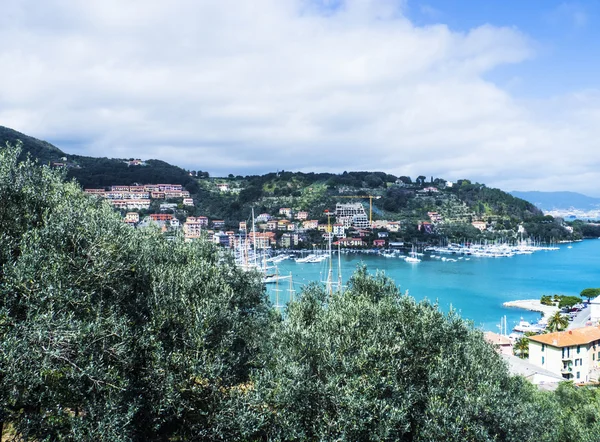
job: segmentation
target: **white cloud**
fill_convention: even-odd
[[[432,175],[453,179],[466,177],[506,188],[588,190],[590,177],[597,181],[600,150],[595,148],[600,110],[594,91],[538,103],[525,103],[483,78],[486,73],[504,64],[521,62],[532,55],[531,42],[517,30],[484,25],[465,33],[453,32],[443,25],[416,27],[402,15],[402,2],[367,0],[324,2],[301,0],[206,1],[116,0],[82,2],[71,0],[8,0],[0,25],[0,123],[47,140],[75,140],[84,147],[79,153],[106,156],[157,157],[188,168],[221,173],[261,173],[278,169],[314,171],[382,170],[397,174]]]

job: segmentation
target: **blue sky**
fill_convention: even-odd
[[[598,73],[600,69],[600,2],[595,1],[579,2],[570,2],[546,0],[484,0],[472,1],[432,0],[427,2],[409,1],[405,6],[406,13],[415,24],[430,25],[442,22],[454,30],[463,32],[486,23],[501,27],[514,27],[531,39],[535,54],[532,58],[516,66],[510,65],[499,67],[486,76],[491,80],[505,86],[520,97],[544,97],[568,92],[574,89],[596,88],[598,84]]]
[[[7,68],[0,70],[0,124],[51,142],[69,152],[97,156],[159,158],[192,170],[206,170],[215,175],[264,173],[282,169],[308,171],[380,170],[397,175],[432,175],[452,180],[467,178],[507,190],[572,190],[600,197],[600,97],[600,56],[600,2],[568,2],[533,0],[426,1],[408,0],[132,0],[45,0],[4,0],[0,24],[0,62]]]

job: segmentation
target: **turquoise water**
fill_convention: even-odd
[[[556,251],[542,251],[529,255],[518,255],[502,258],[472,258],[468,261],[446,262],[424,256],[421,263],[409,264],[398,258],[387,258],[375,255],[357,254],[342,254],[342,275],[345,283],[359,264],[364,263],[371,274],[380,270],[393,279],[403,292],[408,290],[410,295],[419,300],[426,298],[437,302],[442,310],[447,311],[452,307],[460,313],[462,317],[473,321],[475,326],[488,330],[497,331],[500,318],[506,315],[509,328],[517,324],[521,317],[532,322],[540,318],[540,314],[502,306],[503,302],[520,299],[538,299],[545,294],[555,294],[578,295],[581,290],[588,287],[600,287],[600,240],[588,240],[571,244],[572,248],[565,244]],[[278,264],[280,274],[285,275],[292,273],[294,289],[299,293],[303,285],[311,281],[324,281],[327,277],[327,263],[296,263],[290,259]],[[278,286],[280,304],[285,304],[289,298],[289,281],[282,281]],[[268,285],[270,299],[275,303],[275,285]],[[334,267],[334,282],[336,279],[337,258]]]

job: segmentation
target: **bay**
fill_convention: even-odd
[[[452,262],[431,258],[426,254],[420,263],[410,264],[399,258],[387,258],[377,255],[354,253],[340,255],[344,285],[359,265],[366,265],[369,273],[383,272],[394,280],[401,290],[418,300],[427,299],[438,303],[440,309],[447,312],[452,308],[458,311],[462,317],[471,320],[476,327],[497,332],[501,317],[505,315],[510,330],[521,318],[535,322],[541,314],[503,306],[503,302],[521,299],[538,299],[543,295],[563,294],[568,295],[577,295],[586,287],[600,287],[600,240],[596,239],[569,244],[562,244],[557,251],[540,251],[533,254],[499,258],[480,258],[472,257]],[[297,263],[289,259],[278,264],[280,275],[292,275],[293,286],[297,297],[303,286],[313,281],[322,282],[327,279],[328,260],[321,263]],[[271,301],[283,305],[289,300],[289,281],[283,280],[277,286],[273,284],[266,287]],[[337,258],[334,258],[334,281],[337,281]]]

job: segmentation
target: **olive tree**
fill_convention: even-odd
[[[251,389],[239,396],[251,412],[238,417],[246,437],[279,440],[321,440],[490,441],[494,440],[515,441],[556,440],[552,421],[555,404],[522,378],[510,376],[501,358],[473,327],[454,312],[443,314],[435,304],[425,301],[420,302],[401,294],[392,281],[380,274],[371,277],[362,267],[351,279],[348,289],[329,297],[321,287],[313,286],[304,292],[299,301],[290,304],[284,318],[273,332],[273,357],[265,368],[255,374]]]
[[[240,271],[214,245],[202,242],[187,243],[180,237],[168,242],[157,230],[136,230],[126,225],[108,204],[84,194],[75,183],[64,183],[61,174],[30,162],[17,163],[18,149],[8,148],[0,151],[0,221],[2,228],[0,295],[0,384],[2,421],[10,422],[19,438],[41,440],[192,440],[231,439],[227,431],[231,392],[248,381],[249,370],[257,360],[270,315],[263,287],[255,274]]]

